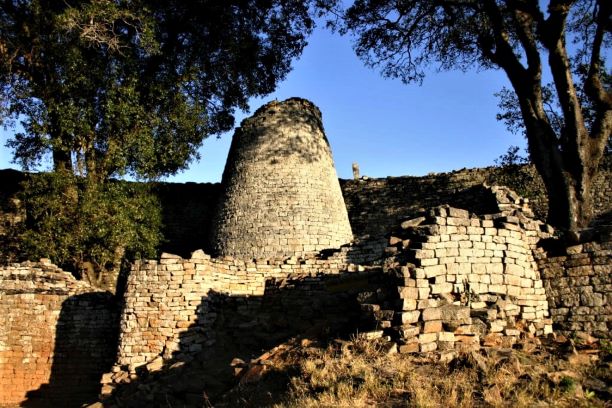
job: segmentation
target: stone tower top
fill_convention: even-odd
[[[212,244],[217,255],[227,255],[245,259],[283,257],[316,253],[323,249],[338,247],[351,241],[352,235],[329,145],[323,130],[321,113],[315,105],[305,99],[292,98],[282,102],[273,101],[258,109],[253,116],[244,120],[234,134],[222,181],[223,190],[213,231]]]

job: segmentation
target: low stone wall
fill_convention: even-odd
[[[612,339],[612,241],[609,237],[601,242],[589,242],[567,247],[553,248],[541,253],[538,261],[545,287],[556,331],[566,335],[572,335],[576,333],[587,333],[600,338]]]
[[[347,309],[338,309],[331,293],[360,294],[364,311],[371,312],[381,328],[400,330],[403,343],[407,346],[417,337],[417,351],[432,351],[439,340],[449,342],[454,332],[445,334],[439,307],[466,306],[468,320],[457,329],[463,340],[480,344],[478,335],[494,333],[486,338],[490,342],[499,342],[502,335],[514,338],[524,331],[537,335],[550,331],[546,296],[532,252],[541,237],[549,236],[548,227],[533,219],[524,201],[510,191],[495,187],[489,189],[489,194],[496,199],[498,213],[477,217],[464,210],[439,206],[418,219],[404,222],[398,234],[393,235],[383,258],[378,241],[372,241],[313,257],[245,262],[229,258],[213,258],[197,250],[188,260],[165,253],[159,261],[147,261],[135,265],[129,277],[121,323],[121,335],[117,364],[131,371],[160,357],[168,360],[181,355],[199,352],[215,343],[221,331],[225,342],[233,336],[231,331],[249,330],[249,338],[261,333],[264,338],[282,332],[272,321],[322,319],[347,313]],[[229,305],[243,317],[219,320]],[[380,275],[376,288],[361,281],[360,276]],[[397,291],[394,296],[373,296],[394,285]],[[471,318],[481,318],[484,329],[473,329]],[[397,277],[401,282],[397,290]],[[370,303],[368,297],[378,302]]]
[[[550,236],[549,227],[531,218],[530,211],[522,200],[512,192],[503,188],[493,187],[491,192],[497,197],[500,212],[477,217],[465,210],[444,206],[432,209],[417,218],[404,221],[401,228],[391,236],[387,252],[394,256],[386,261],[387,268],[393,269],[400,281],[398,305],[395,318],[399,330],[400,350],[407,352],[463,349],[497,345],[512,346],[521,335],[534,336],[552,332],[545,290],[532,252],[541,238]]]
[[[116,348],[117,328],[117,312],[113,297],[107,293],[94,291],[89,285],[75,280],[72,276],[48,262],[18,264],[0,269],[0,404],[27,403],[27,406],[79,406],[83,403],[95,400],[100,388],[99,383],[102,373],[108,370],[112,364]]]
[[[313,317],[323,310],[329,314],[333,308],[326,308],[316,302],[329,303],[327,286],[337,287],[338,283],[328,277],[342,276],[341,280],[349,292],[353,283],[360,285],[355,276],[366,273],[368,269],[355,265],[381,256],[380,245],[365,243],[358,246],[348,246],[331,253],[308,258],[293,257],[282,260],[257,260],[246,262],[229,257],[213,258],[201,251],[195,251],[189,259],[164,253],[159,261],[146,261],[135,264],[129,276],[120,326],[121,330],[117,366],[127,366],[130,371],[160,356],[169,359],[180,354],[196,353],[215,343],[217,331],[213,326],[216,321],[219,304],[231,302],[239,298],[251,306],[240,308],[246,320],[240,323],[245,327],[252,327],[254,331],[261,330],[270,335],[278,331],[256,324],[255,319],[264,317],[270,320],[271,308],[265,304],[276,294],[284,299],[281,303],[285,309],[280,308],[276,311],[296,319],[307,314]],[[341,293],[344,286],[340,285],[333,293]],[[253,302],[257,297],[265,300]],[[261,307],[252,304],[260,302]],[[248,310],[253,305],[254,310]]]

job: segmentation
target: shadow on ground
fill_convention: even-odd
[[[334,336],[347,336],[361,330],[373,330],[375,323],[374,317],[363,315],[360,304],[378,302],[390,307],[381,299],[391,299],[394,286],[384,286],[392,282],[378,270],[370,273],[347,273],[322,279],[305,277],[279,282],[272,279],[267,282],[264,296],[234,296],[213,292],[202,298],[198,309],[198,320],[180,336],[180,347],[159,371],[149,372],[144,366],[137,370],[138,378],[118,386],[112,396],[104,401],[104,407],[199,407],[212,406],[230,389],[237,384],[235,370],[245,366],[264,351],[297,336],[324,339]]]

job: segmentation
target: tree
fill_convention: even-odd
[[[443,70],[476,67],[487,69],[501,69],[506,73],[515,96],[527,139],[530,157],[543,179],[551,205],[548,214],[548,222],[562,229],[576,230],[587,225],[591,216],[591,184],[610,138],[612,123],[612,92],[606,77],[605,49],[611,49],[612,3],[602,0],[550,0],[546,11],[541,10],[538,0],[454,0],[394,1],[358,0],[345,11],[341,12],[340,31],[356,35],[355,51],[368,66],[381,68],[384,76],[401,79],[404,83],[421,82],[425,68],[435,63]],[[546,106],[552,95],[558,102],[558,116],[554,117]],[[543,85],[543,71],[547,67],[550,71],[553,87]],[[337,10],[337,1],[329,1],[328,8]]]
[[[29,200],[40,205],[62,196],[67,200],[56,203],[64,209],[73,207],[84,213],[95,211],[99,229],[119,228],[112,219],[137,220],[111,213],[141,206],[125,202],[123,206],[91,205],[125,196],[125,190],[109,184],[111,178],[131,177],[147,180],[174,173],[186,167],[197,155],[197,149],[207,136],[230,130],[233,126],[235,109],[248,109],[248,98],[269,94],[290,70],[292,60],[300,55],[313,26],[308,2],[293,0],[86,0],[5,0],[0,3],[0,119],[5,125],[20,121],[25,131],[16,134],[7,144],[14,149],[14,158],[25,170],[38,169],[48,156],[56,176],[67,182],[50,181],[38,191],[47,191],[49,200]],[[49,218],[54,212],[52,206],[35,212],[38,226],[57,223],[47,230],[65,234],[85,234],[70,223],[71,216]],[[83,238],[81,249],[85,254],[80,263],[94,256],[92,240]],[[74,245],[48,250],[56,254],[74,250]],[[44,242],[45,232],[32,226]],[[137,228],[132,224],[121,222],[121,228]],[[119,247],[128,241],[111,239]]]
[[[209,1],[122,0],[58,1],[44,0],[16,1],[2,1],[0,8],[0,84],[4,116],[21,119],[26,131],[17,135],[9,144],[15,149],[15,159],[28,168],[35,166],[46,152],[52,152],[54,169],[65,168],[79,174],[104,178],[129,174],[138,177],[154,177],[171,174],[185,167],[197,154],[197,149],[205,137],[232,129],[235,108],[248,109],[248,98],[270,93],[289,71],[292,59],[300,55],[313,24],[306,3],[302,1],[259,0]]]

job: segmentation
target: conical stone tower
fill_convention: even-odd
[[[273,101],[258,109],[252,117],[244,120],[234,134],[222,181],[223,191],[212,233],[212,244],[217,256],[227,255],[243,259],[260,259],[308,255],[327,248],[336,248],[351,241],[352,234],[345,205],[334,166],[329,144],[324,133],[320,110],[308,100],[292,98],[282,102]]]

